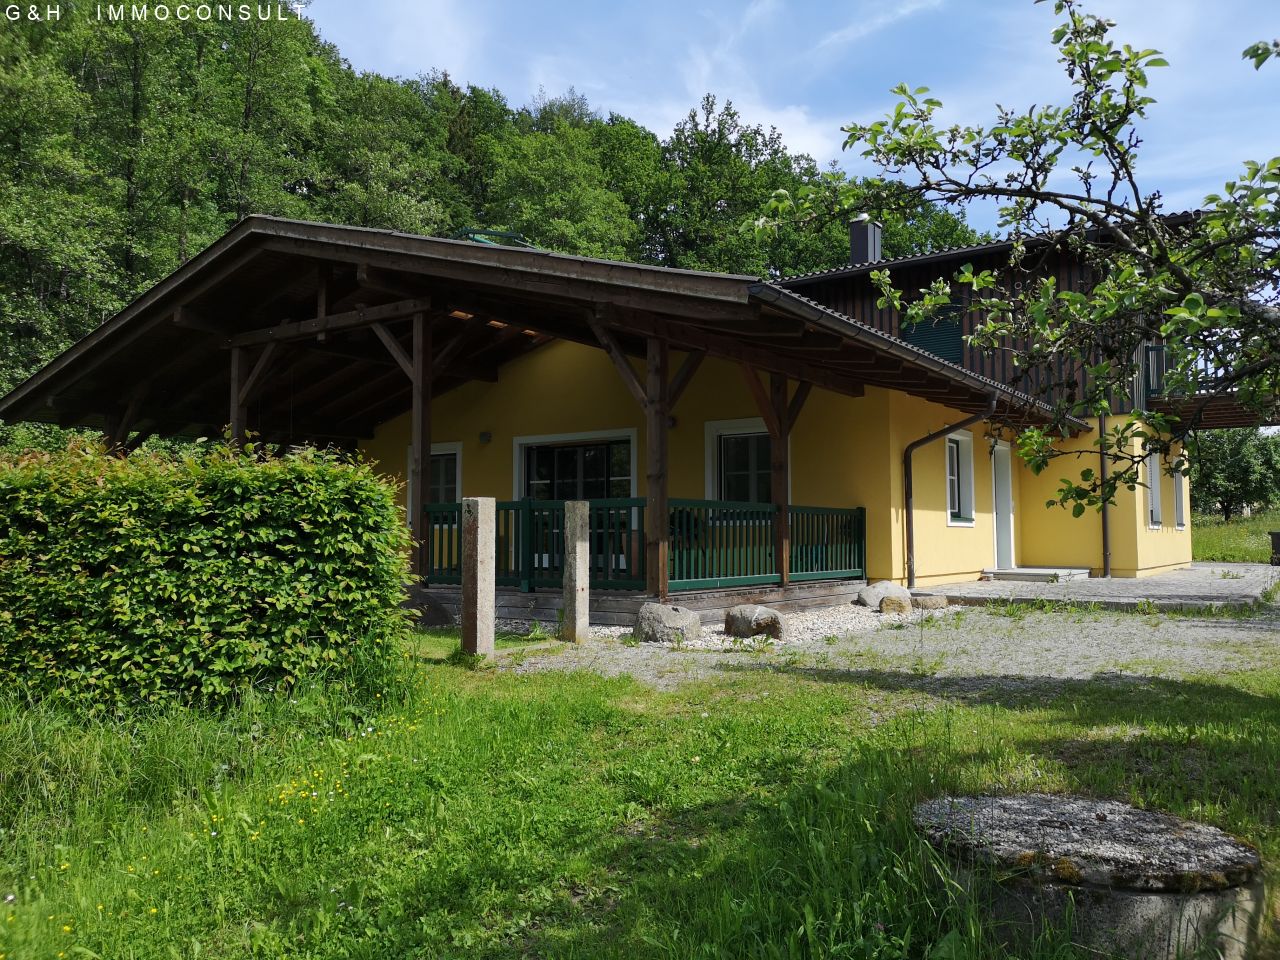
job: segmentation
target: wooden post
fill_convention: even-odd
[[[589,583],[590,572],[589,555],[589,501],[569,501],[565,503],[564,526],[564,551],[563,608],[564,614],[561,639],[576,643],[589,638],[589,604],[590,600]]]
[[[411,534],[415,544],[412,561],[414,573],[422,574],[422,547],[429,532],[425,528],[425,508],[430,495],[431,415],[432,374],[431,358],[432,352],[431,327],[424,312],[412,316],[412,388],[411,411],[411,453],[407,492],[407,506],[409,510]]]
[[[646,427],[646,479],[647,483],[646,518],[646,585],[648,592],[661,600],[668,596],[669,569],[668,563],[670,526],[668,504],[668,443],[669,413],[667,400],[669,351],[666,341],[654,336],[647,339],[647,355],[645,401]]]
[[[465,654],[490,656],[494,653],[495,614],[495,500],[491,498],[465,498],[462,502],[461,528],[462,594],[461,622],[462,634],[462,650]]]
[[[790,470],[789,455],[790,421],[788,407],[788,388],[787,377],[773,372],[770,376],[770,399],[777,431],[771,438],[770,450],[771,484],[771,498],[776,510],[774,529],[775,566],[780,576],[780,584],[785,587],[790,581],[789,558],[790,540],[789,491]]]
[[[242,445],[246,437],[246,408],[242,400],[242,392],[246,373],[245,352],[244,347],[233,347],[230,352],[229,428],[230,442],[235,445]]]

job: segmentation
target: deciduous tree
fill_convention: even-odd
[[[1079,509],[1111,498],[1118,486],[1138,483],[1138,467],[1148,450],[1169,454],[1198,423],[1205,402],[1193,403],[1179,420],[1153,414],[1133,389],[1144,344],[1164,344],[1164,393],[1206,400],[1225,395],[1264,418],[1280,415],[1280,210],[1280,157],[1242,163],[1239,176],[1186,215],[1166,209],[1159,186],[1144,179],[1139,161],[1142,125],[1155,101],[1147,90],[1150,73],[1167,65],[1159,51],[1116,43],[1111,20],[1086,12],[1077,0],[1055,0],[1053,7],[1061,19],[1050,40],[1073,93],[1066,103],[1022,109],[998,107],[987,124],[945,124],[942,103],[923,87],[898,86],[898,105],[883,119],[846,126],[847,146],[879,166],[885,187],[851,195],[849,205],[872,211],[925,201],[959,211],[978,201],[997,204],[1000,227],[1015,244],[1008,266],[1000,270],[963,270],[920,291],[898,290],[889,272],[877,274],[884,302],[901,310],[907,323],[926,320],[960,293],[986,318],[972,337],[980,346],[1012,352],[1018,367],[1048,372],[1047,397],[1055,402],[1055,424],[1048,430],[1013,421],[1008,425],[1020,431],[1020,451],[1035,470],[1059,453],[1051,444],[1073,416],[1102,414],[1136,405],[1135,412],[1100,441],[1115,467],[1105,479],[1092,471],[1064,484],[1059,499]],[[1061,289],[1045,265],[1059,253],[1079,259],[1092,277],[1087,289]],[[782,194],[773,200],[769,213],[776,222],[812,214],[813,198]],[[1259,44],[1244,53],[1259,66],[1274,53],[1273,45]],[[1170,455],[1168,469],[1182,469],[1178,456]]]

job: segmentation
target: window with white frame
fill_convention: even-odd
[[[719,436],[717,492],[718,498],[726,501],[764,503],[771,502],[771,443],[768,433],[752,433],[748,434],[723,434]]]
[[[1186,524],[1185,507],[1185,476],[1181,471],[1173,473],[1173,489],[1175,524],[1178,529],[1184,529]]]
[[[951,436],[946,439],[946,469],[948,524],[967,525],[973,522],[974,512],[973,489],[973,435],[965,433]]]
[[[1158,527],[1162,525],[1161,468],[1159,454],[1150,452],[1146,457],[1147,502],[1150,527]]]
[[[623,497],[631,495],[631,442],[628,437],[574,442],[544,443],[524,446],[524,496],[537,500],[586,500]]]
[[[709,499],[739,502],[770,503],[773,495],[771,466],[772,442],[761,418],[746,418],[737,420],[706,421],[705,426],[705,465],[706,471],[705,496]]]
[[[442,453],[433,453],[430,458],[429,499],[430,503],[453,503],[459,500],[458,481],[458,465],[459,455],[456,450]]]
[[[433,444],[427,468],[428,476],[428,495],[430,503],[455,503],[460,499],[461,477],[461,443],[456,443]],[[407,496],[410,515],[418,509],[417,498],[418,491],[410,483]],[[412,464],[412,447],[407,454],[408,465]],[[405,477],[409,476],[411,471],[407,467]]]

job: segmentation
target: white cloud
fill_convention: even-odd
[[[478,5],[457,0],[364,0],[356,4],[345,0],[312,0],[306,14],[357,68],[410,77],[434,69],[441,69],[460,79],[466,80],[478,66],[494,21],[491,15]]]
[[[893,7],[883,8],[873,15],[861,17],[849,23],[844,27],[828,34],[818,43],[816,49],[832,48],[847,45],[866,38],[916,13],[941,7],[945,0],[906,0]]]

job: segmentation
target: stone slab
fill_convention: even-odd
[[[1088,884],[1129,890],[1185,892],[1239,886],[1250,882],[1261,871],[1257,850],[1216,828],[1110,800],[1042,794],[1023,794],[1005,797],[944,797],[923,803],[916,809],[916,822],[931,842],[1002,868],[1014,869],[1075,885]]]
[[[1215,563],[1195,563],[1191,567],[1142,578],[1092,578],[1055,583],[1025,583],[1005,581],[978,581],[930,586],[928,591],[946,596],[952,604],[979,605],[995,602],[1033,603],[1046,600],[1096,605],[1100,608],[1132,611],[1153,610],[1186,610],[1247,607],[1259,602],[1267,590],[1280,580],[1280,570],[1265,564]]]
[[[1253,848],[1215,828],[1113,801],[1037,794],[1006,797],[943,797],[917,805],[914,821],[933,846],[951,858],[953,874],[971,896],[980,897],[997,939],[1018,956],[1051,929],[1065,933],[1090,956],[1136,960],[1181,960],[1208,955],[1221,960],[1245,960],[1255,954],[1266,902],[1258,855]]]

